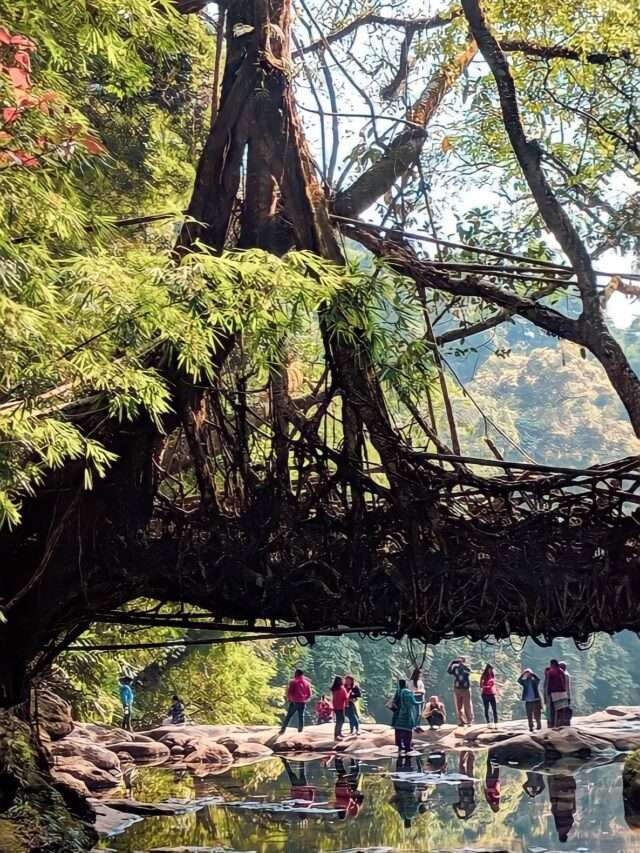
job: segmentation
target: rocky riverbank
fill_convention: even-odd
[[[277,727],[228,725],[169,725],[133,733],[107,726],[73,721],[65,702],[50,697],[47,721],[42,721],[52,773],[57,782],[86,797],[108,795],[123,787],[131,768],[142,765],[167,765],[205,774],[225,771],[232,764],[248,764],[280,753],[313,754],[334,752],[352,755],[395,755],[394,731],[385,724],[364,724],[360,736],[348,736],[335,742],[332,724],[307,727],[301,734],[291,728],[281,735]],[[495,726],[478,725],[464,728],[446,724],[438,730],[415,733],[414,742],[415,749],[489,749],[493,759],[499,763],[533,764],[567,755],[589,758],[613,752],[625,752],[640,749],[640,707],[617,706],[589,716],[576,718],[571,728],[528,732],[525,721],[508,721]]]
[[[123,797],[138,767],[156,765],[188,770],[197,776],[227,772],[230,766],[254,763],[278,754],[295,754],[297,759],[312,758],[319,754],[340,753],[357,757],[382,757],[395,755],[394,731],[385,724],[363,724],[361,734],[334,741],[332,724],[307,727],[301,734],[291,728],[281,735],[277,727],[229,725],[168,725],[133,734],[116,727],[73,721],[68,704],[50,693],[40,698],[39,729],[52,774],[58,788],[89,803],[96,817],[96,829],[107,833],[111,825],[138,816],[184,810],[186,803],[144,804]],[[640,707],[616,706],[586,717],[575,718],[571,728],[529,732],[524,720],[504,722],[496,726],[479,725],[468,727],[446,725],[437,730],[414,734],[414,749],[419,752],[469,750],[488,750],[494,762],[531,768],[561,759],[583,760],[605,760],[616,753],[640,749]]]

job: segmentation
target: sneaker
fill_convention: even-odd
[[[286,729],[285,728],[281,728],[278,734],[281,735],[285,733],[286,731]]]

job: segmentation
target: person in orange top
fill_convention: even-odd
[[[349,694],[344,685],[342,677],[336,676],[331,686],[332,696],[332,705],[335,716],[335,740],[342,739],[342,729],[345,719],[345,713],[349,700]]]

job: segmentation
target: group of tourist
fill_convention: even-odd
[[[525,668],[518,679],[530,731],[541,729],[543,704],[546,708],[549,727],[569,725],[572,713],[572,691],[571,679],[565,662],[552,659],[545,671],[541,688],[541,679],[531,668]],[[409,678],[399,679],[397,689],[386,705],[392,713],[391,725],[395,730],[396,745],[401,753],[410,751],[413,731],[421,732],[423,724],[434,730],[446,722],[446,711],[443,703],[436,694],[426,699],[426,691],[421,668],[415,668]],[[352,675],[335,677],[330,689],[330,699],[324,693],[314,706],[317,724],[335,722],[334,735],[336,740],[342,739],[345,721],[349,722],[350,734],[357,735],[361,732],[358,704],[363,692]],[[471,680],[472,672],[464,657],[458,657],[449,664],[447,671],[453,678],[453,699],[457,721],[460,726],[470,726],[474,720],[474,713]],[[303,731],[305,710],[312,695],[311,684],[302,670],[298,669],[289,683],[287,691],[288,709],[280,731],[283,733],[296,715],[298,731]],[[479,686],[485,719],[488,725],[497,725],[499,686],[493,665],[487,664],[480,676]]]
[[[330,688],[331,697],[328,701],[326,694],[322,695],[315,706],[316,722],[320,724],[335,721],[334,736],[337,741],[343,738],[342,732],[346,719],[349,723],[351,734],[360,735],[360,724],[358,703],[362,696],[362,691],[352,675],[335,676]],[[297,669],[288,685],[287,692],[288,709],[280,730],[283,734],[293,718],[297,716],[298,732],[303,732],[305,708],[312,695],[311,685],[302,669]]]
[[[541,728],[543,701],[547,711],[549,726],[554,727],[569,725],[572,714],[572,691],[571,678],[565,662],[552,659],[545,669],[542,692],[540,688],[541,679],[531,668],[525,668],[517,680],[522,689],[522,697],[530,731]],[[448,673],[454,677],[453,696],[458,724],[462,726],[472,725],[474,716],[471,688],[471,671],[463,656],[454,660],[449,664]],[[480,677],[479,685],[486,723],[491,726],[491,717],[495,726],[498,722],[498,712],[497,703],[499,688],[494,669],[491,665],[487,663]]]
[[[135,697],[134,687],[141,685],[140,681],[127,675],[122,675],[119,680],[119,695],[122,706],[123,713],[121,727],[126,731],[132,731],[132,721],[133,705]],[[186,721],[186,710],[185,705],[180,697],[174,693],[168,712],[168,721],[173,724],[184,724]]]
[[[518,679],[530,731],[541,729],[543,704],[546,708],[549,727],[569,726],[572,714],[572,689],[571,678],[565,662],[552,659],[545,670],[543,684],[540,688],[541,679],[531,668],[525,668]],[[392,713],[391,725],[395,730],[396,745],[401,752],[410,751],[413,731],[421,732],[423,723],[433,730],[446,722],[446,711],[443,703],[436,694],[426,699],[426,691],[421,668],[415,668],[408,679],[399,679],[396,691],[387,704]],[[344,725],[348,720],[350,735],[360,735],[359,701],[362,697],[361,688],[352,675],[335,676],[330,688],[330,699],[324,693],[315,705],[316,722],[320,724],[334,721],[334,736],[336,740],[342,739]],[[474,716],[471,682],[471,670],[464,657],[458,657],[449,664],[447,671],[453,678],[453,698],[457,722],[461,727],[473,724]],[[302,669],[297,669],[287,688],[288,709],[280,730],[282,734],[296,716],[298,732],[304,731],[305,711],[312,695],[311,684]],[[487,664],[478,680],[486,723],[497,725],[499,686],[493,666]],[[123,711],[122,728],[131,731],[135,681],[132,677],[122,675],[119,690]],[[180,724],[186,722],[185,706],[179,696],[174,694],[169,711],[169,722]]]

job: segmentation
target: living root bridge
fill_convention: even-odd
[[[243,620],[282,619],[309,631],[334,626],[381,626],[388,635],[408,635],[432,643],[457,635],[478,639],[518,634],[548,641],[559,635],[584,640],[595,631],[640,630],[640,538],[639,513],[623,513],[623,502],[634,494],[622,492],[624,465],[618,475],[568,476],[481,479],[461,470],[452,475],[442,469],[439,481],[433,475],[409,502],[398,503],[389,495],[369,492],[363,512],[343,511],[344,503],[336,489],[321,500],[289,500],[275,518],[266,509],[279,503],[266,490],[260,504],[240,518],[221,519],[214,529],[196,514],[177,518],[169,512],[157,519],[135,557],[123,550],[118,559],[122,575],[132,592],[193,603],[223,617]]]

